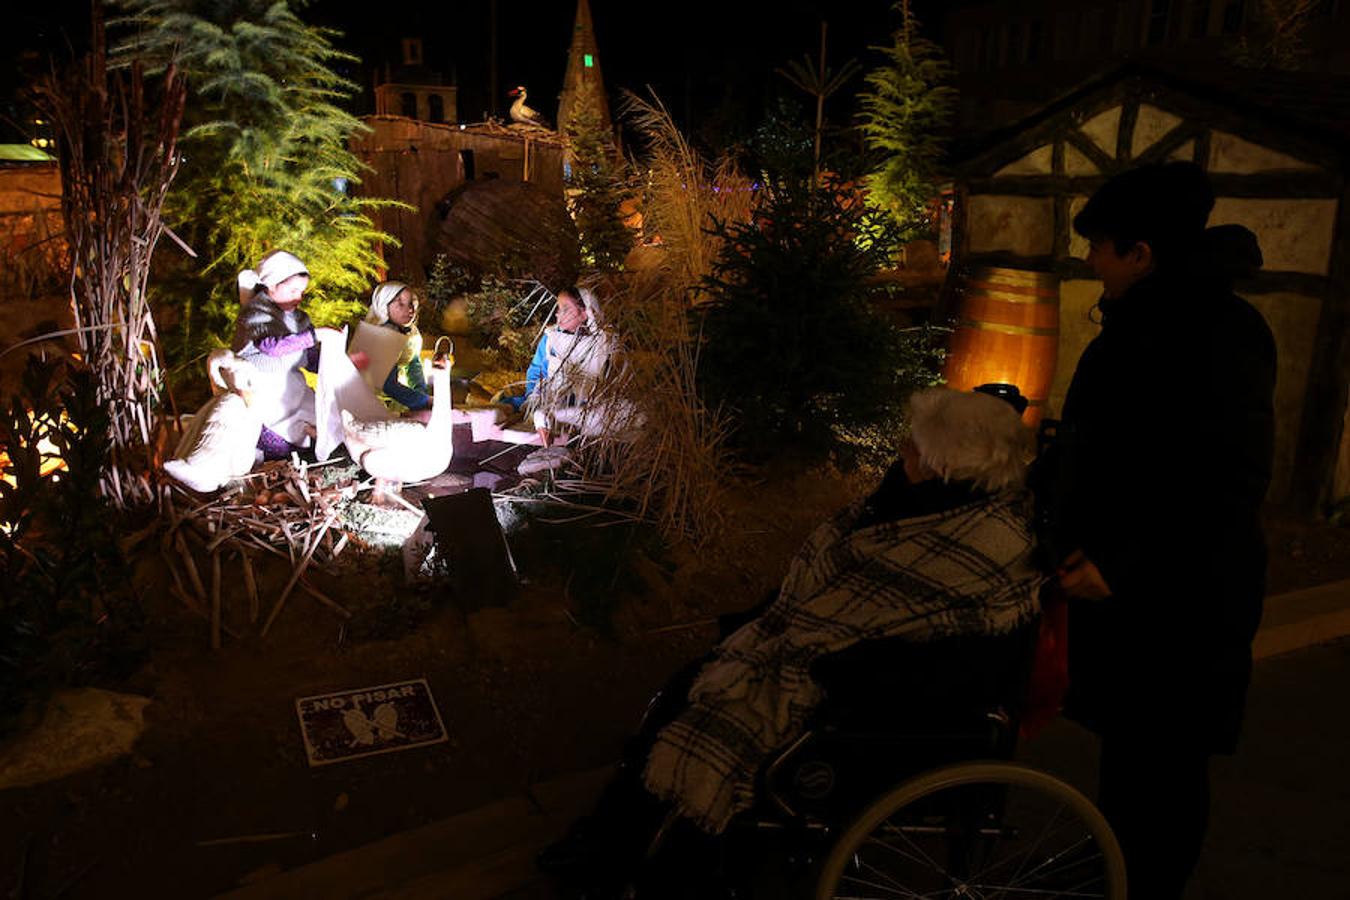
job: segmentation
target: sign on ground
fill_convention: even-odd
[[[416,679],[396,683],[298,698],[296,708],[310,767],[318,766],[443,742],[447,740],[446,730],[426,679]]]

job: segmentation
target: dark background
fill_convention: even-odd
[[[833,69],[849,58],[871,63],[870,45],[887,43],[900,18],[888,0],[771,0],[688,0],[678,3],[590,0],[599,49],[599,61],[612,101],[624,90],[654,88],[681,124],[706,140],[731,140],[760,121],[765,103],[776,91],[804,97],[773,71],[787,61],[818,53],[820,20],[829,21],[828,61]],[[399,65],[401,38],[422,37],[426,66],[459,86],[459,120],[479,121],[489,113],[491,0],[434,3],[417,0],[317,0],[297,8],[303,20],[343,31],[337,43],[363,60],[341,70],[362,89],[351,105],[358,114],[373,112],[372,85],[383,64]],[[576,11],[574,0],[497,0],[499,115],[504,117],[511,100],[504,93],[517,83],[528,86],[531,106],[554,118]],[[21,89],[37,73],[86,40],[90,6],[87,0],[43,0],[7,10],[8,25],[0,36],[0,51],[9,63],[0,70],[0,91],[7,120],[22,116]],[[847,119],[862,78],[856,77],[830,105],[833,119]],[[914,6],[934,34],[941,4],[930,2]],[[3,141],[27,139],[7,121]]]

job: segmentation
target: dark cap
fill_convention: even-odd
[[[1073,220],[1073,227],[1078,234],[1091,239],[1112,238],[1121,251],[1139,242],[1149,243],[1156,258],[1165,259],[1190,246],[1201,237],[1215,201],[1213,190],[1203,170],[1192,162],[1170,162],[1143,166],[1116,175],[1099,188]]]

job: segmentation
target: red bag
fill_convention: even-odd
[[[1068,627],[1068,601],[1053,580],[1045,585],[1040,596],[1042,613],[1020,726],[1020,735],[1024,740],[1034,736],[1060,713],[1069,682],[1067,645]]]

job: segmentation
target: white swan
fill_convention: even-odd
[[[262,426],[261,418],[250,406],[251,397],[256,371],[251,364],[224,348],[212,352],[208,359],[208,373],[213,387],[223,390],[202,407],[193,418],[175,451],[175,458],[164,463],[164,472],[194,491],[208,493],[217,490],[231,479],[247,474],[255,463],[256,449]]]
[[[446,337],[438,340],[432,368],[433,401],[429,420],[424,424],[412,419],[362,419],[345,407],[340,410],[347,450],[367,473],[379,479],[401,482],[422,481],[443,473],[449,465],[453,453],[450,375],[453,345]]]

